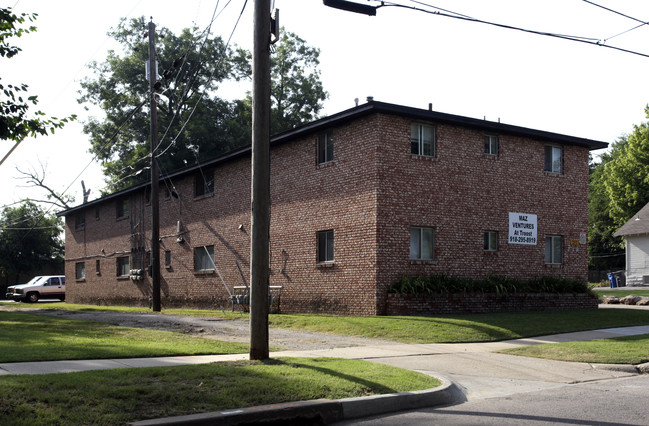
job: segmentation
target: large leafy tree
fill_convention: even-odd
[[[237,128],[233,113],[234,105],[215,96],[219,84],[225,79],[239,75],[233,71],[231,58],[232,53],[219,38],[207,38],[195,28],[184,30],[177,36],[163,27],[157,33],[156,46],[160,83],[157,89],[160,150],[157,154],[162,171],[166,172],[213,157],[240,144],[241,131]],[[149,85],[143,67],[148,58],[148,41],[143,36],[144,27],[139,20],[121,21],[118,27],[108,34],[121,44],[123,52],[109,51],[106,62],[90,64],[94,77],[83,80],[80,102],[93,104],[102,108],[106,117],[89,119],[83,130],[91,136],[91,152],[98,156],[110,181],[109,189],[120,189],[145,177],[140,175],[147,167],[147,157],[150,153],[148,95]]]
[[[159,62],[160,86],[158,90],[159,126],[161,133],[160,151],[156,154],[163,173],[207,160],[238,147],[248,145],[251,138],[251,100],[249,96],[231,101],[219,97],[218,87],[227,79],[240,80],[251,76],[250,53],[244,50],[227,48],[221,39],[207,37],[195,28],[183,30],[179,36],[162,27],[158,32],[156,49]],[[121,189],[146,178],[150,150],[149,135],[149,111],[144,106],[148,99],[148,82],[144,79],[143,65],[148,58],[147,40],[142,37],[143,27],[138,20],[122,21],[117,28],[109,33],[122,47],[122,53],[110,51],[106,63],[90,65],[95,75],[83,81],[80,102],[93,104],[103,109],[106,117],[89,119],[83,130],[91,136],[91,150],[101,161],[111,190]],[[327,95],[322,88],[317,69],[319,51],[306,46],[304,41],[289,33],[277,46],[275,55],[283,65],[274,67],[273,78],[273,133],[285,130],[315,118],[322,107],[321,103]]]
[[[19,277],[24,278],[27,273],[37,274],[57,270],[61,272],[63,268],[63,243],[60,237],[62,230],[61,220],[45,211],[33,202],[27,201],[15,207],[5,207],[0,216],[0,275],[4,276],[4,282],[18,284]]]
[[[19,143],[26,137],[30,137],[52,133],[57,129],[62,127],[67,122],[76,118],[74,115],[61,119],[55,117],[47,118],[42,111],[30,111],[30,107],[38,105],[38,96],[28,94],[28,85],[23,83],[5,83],[0,80],[0,140],[11,140]],[[0,8],[0,58],[10,59],[19,53],[21,49],[10,42],[11,38],[20,37],[28,33],[36,31],[36,26],[28,24],[36,20],[37,14],[14,14],[11,8]],[[25,23],[29,26],[22,27]]]
[[[610,152],[602,155],[601,162],[592,168],[589,197],[589,240],[590,266],[597,269],[607,269],[623,267],[625,257],[618,255],[623,249],[623,240],[613,236],[614,232],[649,202],[649,122],[634,126],[633,132],[622,137],[612,145]],[[649,106],[644,111],[649,119]]]

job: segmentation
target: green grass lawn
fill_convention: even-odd
[[[334,399],[427,389],[439,386],[439,380],[422,374],[384,365],[355,360],[294,358],[281,358],[264,362],[246,361],[165,368],[152,368],[94,371],[70,374],[55,374],[36,376],[0,376],[0,425],[54,425],[123,424],[130,421],[198,413],[293,401],[323,398]]]
[[[600,298],[605,295],[610,296],[615,296],[621,298],[633,294],[633,295],[649,297],[649,289],[637,289],[625,288],[621,289],[599,288],[592,288],[595,292]]]
[[[80,321],[22,312],[0,312],[0,362],[59,360],[141,357],[179,355],[248,353],[247,344],[222,342],[212,339],[200,338],[177,333],[163,331],[122,327],[102,322],[90,321]]]
[[[612,364],[637,364],[649,362],[649,334],[634,336],[629,336],[580,342],[570,342],[529,346],[504,350],[499,352],[516,355],[565,361]]]

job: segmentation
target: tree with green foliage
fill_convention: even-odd
[[[589,261],[589,268],[596,270],[605,270],[620,269],[624,267],[624,247],[622,238],[612,236],[618,227],[610,215],[610,199],[604,183],[605,169],[608,163],[619,157],[626,146],[628,138],[623,136],[611,146],[610,152],[601,155],[599,163],[590,163],[589,203],[588,207],[589,219],[589,237],[588,241]]]
[[[28,85],[23,83],[13,84],[0,83],[0,140],[11,140],[15,142],[21,142],[24,138],[54,133],[56,129],[62,128],[67,122],[76,119],[75,115],[61,119],[55,117],[47,118],[42,111],[36,111],[29,114],[31,106],[38,105],[38,96],[28,95]],[[10,44],[9,39],[13,37],[19,37],[37,30],[33,24],[23,28],[21,25],[35,21],[37,14],[14,14],[11,8],[0,8],[0,57],[10,59],[22,50],[18,47]]]
[[[64,245],[61,239],[62,229],[62,224],[60,219],[48,213],[33,202],[27,201],[15,207],[5,207],[0,216],[0,275],[5,276],[3,281],[12,284],[18,284],[19,277],[23,277],[26,273],[42,274],[46,271],[63,271],[64,254]]]
[[[194,28],[183,30],[179,36],[162,27],[158,32],[156,45],[160,83],[157,90],[159,113],[158,117],[160,149],[156,155],[163,174],[210,159],[236,148],[251,144],[251,100],[249,96],[231,101],[219,97],[219,87],[224,81],[248,79],[251,74],[250,53],[245,50],[227,47],[219,37],[211,38]],[[83,81],[80,102],[93,104],[103,109],[106,117],[90,119],[84,126],[84,131],[91,137],[91,152],[98,156],[109,184],[108,190],[115,191],[148,179],[148,164],[150,160],[149,111],[144,106],[148,100],[148,85],[144,73],[144,64],[148,58],[148,42],[143,36],[143,26],[139,20],[124,20],[108,34],[122,46],[122,54],[110,50],[105,63],[90,65],[95,75]],[[322,87],[317,69],[319,51],[306,46],[304,41],[289,33],[288,38],[276,45],[283,64],[281,73],[274,72],[273,83],[281,77],[283,84],[273,84],[273,98],[278,99],[273,110],[273,132],[285,130],[315,118],[322,107],[321,103],[327,96]]]

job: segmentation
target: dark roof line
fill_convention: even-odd
[[[541,141],[586,147],[590,150],[606,148],[608,143],[594,140],[527,128],[501,123],[427,110],[376,101],[371,101],[366,103],[323,118],[271,137],[271,146],[279,145],[302,137],[307,134],[349,122],[369,115],[378,113],[391,114],[436,123],[453,125],[482,130],[489,132],[525,137]],[[241,157],[250,155],[251,145],[231,151],[210,161],[161,176],[161,181],[193,173],[200,169],[214,167],[218,165]],[[72,208],[57,213],[58,217],[67,215],[101,202],[119,198],[131,192],[144,189],[150,183],[143,183]]]

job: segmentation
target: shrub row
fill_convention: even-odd
[[[494,293],[500,295],[523,293],[589,293],[588,283],[582,281],[557,277],[541,277],[529,280],[518,279],[501,276],[490,276],[481,279],[451,276],[447,274],[433,274],[426,276],[404,276],[388,288],[388,293],[420,295],[448,294],[459,293],[471,294],[480,293]]]

